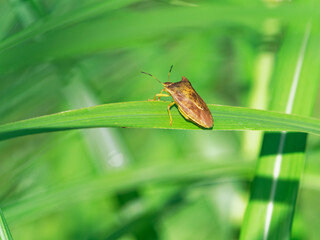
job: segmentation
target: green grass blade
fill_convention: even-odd
[[[9,48],[13,46],[29,39],[37,36],[48,31],[60,28],[69,26],[73,24],[81,22],[108,12],[113,11],[130,4],[136,2],[136,0],[112,0],[114,1],[101,2],[87,6],[72,13],[68,13],[58,17],[56,15],[45,17],[47,18],[42,19],[41,23],[33,25],[6,39],[2,40],[0,43],[0,52],[5,49]]]
[[[131,10],[115,11],[110,11],[107,15],[107,7],[104,12],[99,10],[95,11],[84,10],[74,16],[62,17],[58,19],[54,17],[45,20],[34,25],[11,37],[0,42],[0,72],[5,73],[13,71],[51,59],[62,59],[82,56],[102,50],[124,48],[139,45],[147,40],[156,39],[165,34],[169,34],[174,37],[182,28],[197,27],[209,27],[214,23],[218,23],[222,21],[228,24],[246,25],[254,28],[259,29],[261,21],[268,17],[276,17],[294,19],[300,18],[305,19],[305,12],[310,16],[318,14],[314,9],[299,5],[287,6],[284,12],[281,8],[272,9],[261,6],[253,6],[244,8],[222,5],[210,4],[198,7],[165,8],[148,11],[135,11]],[[32,41],[30,40],[39,35],[43,36],[41,41]],[[28,62],[24,61],[24,56],[28,56]],[[91,21],[82,21],[89,17]],[[98,15],[99,17],[91,19],[93,17]],[[253,17],[256,21],[250,21]],[[81,41],[75,41],[75,39],[81,39]]]
[[[163,16],[167,15],[167,21],[173,23],[164,28],[159,25],[155,26],[155,30],[161,30],[176,27],[182,23],[185,24],[197,25],[217,20],[231,21],[235,22],[241,20],[241,19],[248,23],[247,16],[249,15],[259,20],[272,16],[282,18],[296,19],[297,17],[305,19],[305,16],[317,16],[318,12],[315,8],[311,8],[303,5],[299,5],[285,6],[285,12],[283,8],[270,8],[263,6],[251,6],[239,9],[239,7],[217,4],[210,4],[206,5],[202,5],[195,8],[176,8],[146,12],[140,12],[137,14],[128,12],[129,16],[135,22],[129,24],[138,25],[144,21],[157,20],[164,20]],[[33,38],[48,31],[50,31],[75,24],[98,16],[136,2],[136,0],[121,0],[116,1],[112,1],[97,3],[74,12],[71,14],[67,14],[60,16],[49,16],[44,19],[38,24],[32,26],[0,42],[0,51],[11,47],[22,42]],[[203,18],[198,19],[198,16],[202,16]],[[190,18],[185,18],[186,14]],[[182,19],[181,20],[177,22],[178,19]]]
[[[226,179],[247,179],[252,177],[253,167],[253,163],[245,163],[240,161],[237,163],[231,161],[222,163],[194,162],[189,162],[181,164],[165,164],[149,166],[142,168],[130,168],[116,171],[90,179],[85,179],[72,184],[61,186],[58,190],[57,188],[36,193],[23,198],[4,203],[4,210],[8,219],[12,222],[18,222],[25,218],[36,218],[53,210],[58,206],[60,207],[88,200],[102,198],[106,196],[111,196],[117,193],[140,188],[145,185],[164,183],[171,184],[177,184],[197,182],[203,180],[217,181],[221,178]]]
[[[29,119],[11,123],[0,126],[0,139],[3,140],[15,137],[33,134],[65,130],[85,128],[108,127],[152,128],[173,129],[201,129],[200,127],[186,120],[181,116],[176,108],[172,108],[172,112],[173,122],[171,127],[169,124],[169,119],[167,111],[168,102],[154,102],[143,101],[139,102],[129,102],[108,104],[68,111]],[[277,131],[293,131],[320,134],[320,122],[318,119],[295,115],[245,108],[225,106],[209,105],[214,117],[215,124],[212,130],[254,130]]]
[[[0,210],[0,239],[3,240],[11,240],[13,239],[10,232],[9,228],[7,224],[3,213],[1,209]]]
[[[280,133],[266,133],[264,139],[255,177],[251,191],[251,196],[246,213],[241,234],[241,239],[290,239],[291,230],[300,183],[300,179],[304,169],[305,153],[307,134],[301,133],[291,133],[284,132]],[[320,63],[319,35],[312,30],[317,27],[309,22],[302,22],[300,26],[304,26],[305,33],[301,35],[295,33],[296,25],[289,28],[281,50],[278,57],[278,63],[273,84],[274,92],[271,105],[272,110],[303,115],[311,115],[316,98],[320,74],[319,69],[314,66]]]

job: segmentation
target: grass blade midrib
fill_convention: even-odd
[[[173,120],[173,124],[170,128],[168,116],[166,109],[168,102],[156,102],[142,101],[140,102],[130,102],[114,103],[67,111],[14,122],[0,126],[0,139],[4,140],[10,138],[44,132],[48,132],[72,129],[77,129],[103,127],[159,128],[164,129],[202,129],[187,121],[178,113],[177,109],[172,111]],[[236,107],[217,105],[208,105],[212,111],[215,121],[215,125],[211,130],[255,130],[278,131],[291,131],[306,132],[316,134],[320,134],[320,123],[317,119],[313,118],[276,112]]]

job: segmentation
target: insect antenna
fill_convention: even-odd
[[[163,85],[163,83],[151,74],[150,73],[142,72],[140,73],[146,74],[152,77],[156,80]]]
[[[174,65],[171,65],[168,75],[168,82],[170,82],[169,79],[173,66]]]

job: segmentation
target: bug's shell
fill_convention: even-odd
[[[172,97],[179,109],[182,114],[186,119],[194,122],[200,126],[207,128],[213,128],[213,120],[212,115],[208,107],[204,101],[193,88],[189,80],[183,76],[181,81],[173,83],[171,82],[165,82],[164,85],[165,91],[169,93]]]

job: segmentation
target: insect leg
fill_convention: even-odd
[[[173,102],[169,104],[167,108],[169,114],[170,120],[170,127],[172,124],[172,117],[170,112],[170,108],[176,103],[174,102]]]
[[[160,99],[160,97],[167,97],[171,96],[167,94],[163,94],[164,89],[162,89],[160,93],[161,94],[156,94],[153,100],[154,102],[158,96],[158,102]]]
[[[170,95],[166,94],[156,94],[154,100],[153,98],[153,102],[157,96],[158,98],[158,102],[160,99],[160,97],[170,97]]]

